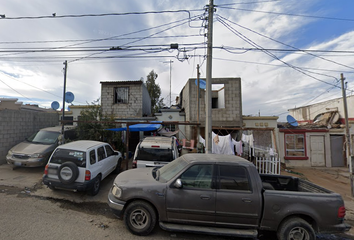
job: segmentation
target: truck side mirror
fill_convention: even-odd
[[[174,184],[175,187],[178,188],[182,188],[183,186],[181,179],[177,179]]]

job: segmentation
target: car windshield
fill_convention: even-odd
[[[59,132],[54,132],[50,131],[40,130],[40,131],[34,134],[28,138],[27,137],[27,141],[34,143],[45,144],[54,144],[57,140],[60,134]]]
[[[85,167],[86,165],[86,153],[81,151],[65,149],[63,149],[57,148],[50,160],[50,163],[63,164],[61,163],[68,162],[72,162],[76,164],[77,166],[81,167]]]
[[[183,157],[180,157],[166,165],[157,170],[156,179],[157,180],[163,182],[167,182],[170,180],[184,168],[188,163]]]

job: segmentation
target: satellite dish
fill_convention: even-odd
[[[298,123],[295,118],[290,115],[287,115],[287,122],[292,126],[297,127],[298,125]]]
[[[65,95],[65,100],[68,104],[69,103],[73,102],[74,98],[74,94],[71,92],[66,92]]]
[[[55,110],[57,110],[59,107],[60,106],[58,102],[57,101],[53,101],[51,105],[51,108]]]
[[[199,83],[199,87],[202,89],[206,89],[206,81],[205,80],[201,80],[200,78]],[[198,79],[197,80],[196,78],[195,83],[198,87]]]

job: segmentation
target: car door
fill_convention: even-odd
[[[172,185],[167,189],[166,206],[166,210],[168,221],[173,222],[181,222],[193,224],[214,224],[215,220],[215,196],[216,192],[214,187],[213,174],[213,164],[194,164],[178,177],[182,183],[182,188],[177,188]]]
[[[109,172],[108,165],[108,161],[105,150],[103,145],[102,145],[97,148],[98,165],[99,165],[101,173],[102,173],[102,179],[103,179],[107,176]]]
[[[260,190],[254,189],[252,188],[247,168],[242,166],[230,165],[223,165],[221,164],[216,166],[217,178],[216,203],[216,223],[218,224],[229,225],[237,227],[257,227],[261,216],[261,195]]]
[[[100,168],[96,151],[97,149],[94,148],[89,150],[88,151],[90,165],[89,170],[91,173],[91,179],[95,178],[100,172]]]
[[[106,158],[107,164],[106,162],[107,166],[108,174],[115,170],[115,169],[117,165],[118,159],[118,155],[115,154],[113,149],[112,149],[110,145],[106,144],[104,147],[106,151],[107,160]]]

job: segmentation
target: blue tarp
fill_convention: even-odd
[[[157,130],[161,128],[161,124],[134,124],[129,126],[129,131],[133,132],[144,131],[153,131]],[[125,131],[128,129],[125,127],[121,128],[116,128],[106,129],[104,130],[117,131]]]

